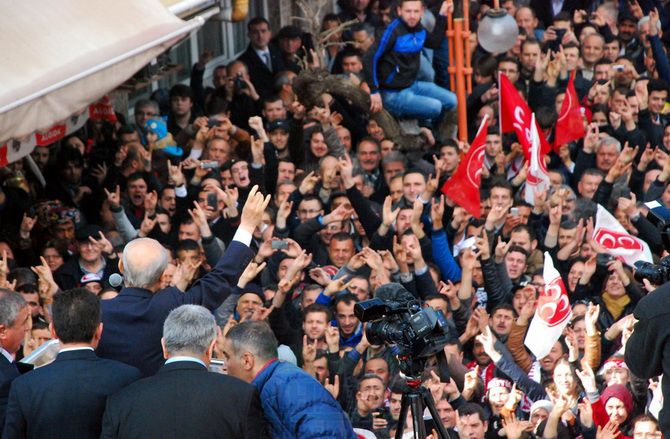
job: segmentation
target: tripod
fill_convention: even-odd
[[[401,401],[401,408],[399,416],[398,427],[396,431],[395,439],[402,439],[405,424],[408,412],[410,408],[412,412],[414,439],[426,439],[425,425],[423,419],[424,405],[427,407],[432,417],[440,439],[450,439],[450,435],[443,426],[437,411],[433,398],[429,391],[421,386],[421,381],[408,379],[407,384],[411,390],[403,393]]]

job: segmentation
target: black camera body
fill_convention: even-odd
[[[644,279],[646,279],[651,283],[658,286],[670,281],[670,256],[666,256],[659,261],[657,265],[643,261],[639,261],[635,262],[635,269],[634,278],[640,282]]]
[[[410,295],[402,300],[383,300],[379,297],[358,303],[354,306],[354,312],[360,321],[368,323],[366,327],[366,337],[372,345],[395,344],[399,349],[398,359],[400,364],[400,369],[408,376],[419,376],[423,370],[424,360],[443,351],[444,346],[449,342],[459,338],[453,322],[447,320],[443,313],[432,308],[422,308],[417,300]]]

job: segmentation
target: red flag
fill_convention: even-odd
[[[556,125],[554,144],[554,150],[558,152],[559,147],[574,140],[580,139],[585,136],[584,119],[584,108],[580,106],[579,101],[574,84],[574,71],[570,78],[566,90],[560,113]]]
[[[480,188],[482,168],[485,155],[485,148],[488,125],[488,121],[486,117],[482,122],[480,128],[467,153],[452,176],[445,183],[441,189],[442,192],[453,200],[471,214],[478,219],[480,218]]]
[[[499,111],[501,122],[502,133],[516,133],[519,142],[523,147],[526,160],[530,160],[531,140],[531,111],[527,104],[507,77],[502,72],[499,76],[499,91],[500,106]],[[541,156],[549,153],[552,149],[536,122],[541,148]]]

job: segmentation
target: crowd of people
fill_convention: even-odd
[[[670,415],[663,408],[666,325],[662,277],[642,280],[629,263],[593,237],[598,206],[610,212],[628,235],[645,244],[656,262],[670,251],[652,207],[670,209],[670,63],[666,52],[670,3],[659,0],[499,0],[520,27],[516,44],[505,53],[486,53],[474,32],[492,2],[472,0],[470,22],[473,90],[462,103],[450,89],[446,15],[459,12],[459,2],[436,0],[338,0],[338,14],[327,14],[321,22],[327,37],[324,54],[310,50],[316,37],[293,25],[274,30],[263,16],[248,21],[249,48],[229,64],[212,66],[207,52],[192,66],[190,85],[178,84],[137,102],[131,116],[117,114],[118,123],[92,122],[53,146],[35,148],[31,156],[47,182],[44,186],[23,160],[0,170],[0,422],[7,437],[246,437],[310,438],[393,437],[400,425],[411,435],[413,413],[400,420],[402,395],[409,390],[395,343],[370,340],[355,308],[385,284],[398,283],[419,305],[440,311],[456,331],[443,348],[448,371],[430,356],[420,378],[440,417],[422,416],[429,433],[439,425],[458,438],[659,438],[670,433]],[[505,75],[532,109],[543,137],[552,143],[570,77],[582,108],[586,135],[549,151],[545,162],[551,185],[527,197],[529,166],[516,134],[501,134],[498,75]],[[545,255],[550,256],[564,283],[571,310],[570,321],[544,357],[536,358],[524,343],[543,297]],[[460,166],[471,145],[454,138],[454,110],[467,107],[469,140],[487,118],[478,217],[440,191]],[[314,67],[367,97],[368,108],[333,90],[302,102],[293,87]],[[20,360],[56,337],[61,349],[53,363],[33,370]],[[415,134],[423,147],[410,148],[377,117],[385,111]],[[224,374],[205,373],[208,367],[223,363]],[[213,73],[211,87],[202,80],[208,66]]]

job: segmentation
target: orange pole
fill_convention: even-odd
[[[454,24],[455,36],[454,40],[455,52],[456,88],[457,104],[458,126],[458,136],[461,141],[468,141],[467,134],[467,120],[466,93],[464,55],[463,20],[463,18],[454,19]]]
[[[450,89],[454,90],[456,86],[454,72],[455,74],[454,63],[454,43],[453,18],[453,14],[449,13],[447,17],[447,28],[446,35],[448,40],[449,60],[449,64],[448,71],[450,75]]]
[[[472,72],[473,74],[471,63],[470,37],[469,16],[469,1],[463,1],[463,16],[465,21],[464,24],[464,32],[463,39],[464,37],[465,59],[466,90],[468,94],[472,94]]]

